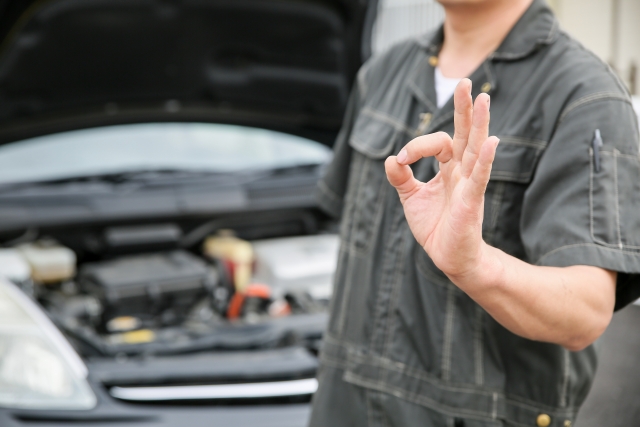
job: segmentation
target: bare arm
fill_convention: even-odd
[[[515,258],[495,248],[487,246],[486,266],[481,266],[479,272],[463,277],[452,277],[452,281],[483,307],[495,319],[513,333],[534,340],[557,343],[572,351],[578,351],[593,343],[604,331],[610,322],[615,302],[615,287],[617,273],[591,266],[551,267],[533,266]]]
[[[482,236],[484,193],[489,180],[498,139],[488,136],[489,114],[489,96],[485,94],[478,95],[474,104],[470,96],[471,81],[463,79],[454,93],[455,110],[455,131],[453,139],[441,132],[417,138],[408,143],[398,155],[388,158],[385,165],[389,181],[397,189],[409,225],[415,237],[439,268],[458,286],[486,310],[496,320],[515,334],[531,339],[559,344],[572,351],[579,350],[589,345],[603,333],[610,321],[615,301],[616,273],[592,266],[575,266],[563,268],[532,266],[484,243]],[[415,179],[409,165],[422,158],[434,155],[440,163],[440,171],[431,181],[424,183]]]

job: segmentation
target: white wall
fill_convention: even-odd
[[[442,22],[444,15],[442,8],[435,0],[379,0],[378,18],[376,22],[373,35],[373,49],[374,53],[380,52],[401,40],[420,34],[422,34],[436,27]]]
[[[640,0],[552,0],[550,3],[555,10],[563,29],[576,38],[614,68],[631,89],[635,89],[635,94],[640,94],[640,40]],[[633,64],[637,66],[633,73]],[[635,78],[635,85],[631,83]]]
[[[634,89],[635,95],[640,95],[640,0],[622,0],[620,6],[620,30],[618,54],[616,67],[622,75],[624,80],[629,83],[631,79],[632,64],[636,65],[634,75],[635,80]]]
[[[612,11],[611,0],[555,0],[555,10],[563,28],[602,58],[608,61],[610,56],[611,40]]]

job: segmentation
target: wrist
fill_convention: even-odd
[[[504,281],[505,269],[500,250],[483,242],[479,251],[478,260],[474,265],[462,274],[456,275],[448,275],[451,281],[467,293],[475,291],[486,291],[500,286]]]

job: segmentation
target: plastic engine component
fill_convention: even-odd
[[[99,298],[104,307],[103,323],[120,316],[135,316],[146,321],[161,317],[161,324],[176,324],[183,320],[195,303],[206,295],[211,295],[220,281],[216,269],[201,259],[187,252],[178,250],[166,253],[138,255],[124,257],[109,261],[87,264],[81,268],[78,281],[82,290]]]
[[[17,249],[30,265],[32,277],[34,281],[47,284],[60,282],[74,277],[76,269],[76,254],[70,249],[49,241],[38,241],[38,242],[20,245]]]
[[[26,260],[20,253],[20,252],[14,249],[0,249],[0,276],[5,277],[15,283],[20,283],[28,280],[31,276],[30,266]]]
[[[276,298],[290,292],[305,292],[315,299],[326,300],[330,298],[332,290],[333,276],[336,268],[339,246],[339,236],[331,234],[273,239],[252,242],[256,256],[256,270],[254,280],[269,284],[273,290]]]

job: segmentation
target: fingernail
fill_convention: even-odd
[[[403,149],[397,156],[397,162],[401,164],[403,164],[407,161],[408,155],[406,149]]]

